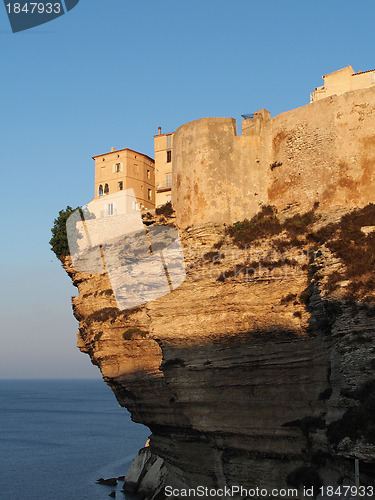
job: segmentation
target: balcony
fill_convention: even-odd
[[[171,185],[167,185],[166,183],[162,184],[161,183],[157,185],[156,188],[157,193],[165,192],[170,191],[171,191]]]

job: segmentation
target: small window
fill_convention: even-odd
[[[152,190],[150,189],[148,189],[148,200],[152,200]]]
[[[144,186],[142,184],[141,186],[141,190],[143,191],[144,190]]]
[[[137,201],[133,201],[133,210],[135,211],[139,211],[140,209],[139,203]]]
[[[103,187],[101,184],[98,189],[98,195],[99,197],[103,195]]]
[[[168,173],[170,174],[166,174],[166,181],[165,186],[167,187],[171,187],[172,179],[172,174]]]
[[[109,194],[109,185],[107,184],[105,184],[104,190],[104,194],[107,194],[105,195]]]
[[[105,158],[103,158],[102,160],[104,163],[105,159]]]
[[[118,184],[119,189],[120,191],[123,190],[123,181],[120,181]]]
[[[171,158],[172,151],[170,150],[168,151],[167,152],[167,161],[168,163],[172,161],[171,160],[172,156]]]
[[[109,203],[111,204],[108,204],[108,215],[114,215],[114,207],[113,203]]]
[[[117,163],[112,165],[112,173],[114,173],[121,172],[123,170],[122,165],[122,163]]]
[[[171,141],[172,137],[172,135],[170,134],[166,136],[166,145],[167,149],[172,147]]]
[[[151,177],[151,173],[149,169],[147,169],[147,178],[150,179]]]

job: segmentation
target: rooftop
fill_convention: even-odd
[[[106,153],[102,154],[93,156],[91,157],[94,159],[105,156],[121,152],[128,151],[140,155],[149,159],[153,162],[154,162],[154,159],[143,153],[133,150],[129,148],[122,148],[124,149],[116,150]]]

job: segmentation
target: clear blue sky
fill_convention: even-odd
[[[2,262],[1,299],[0,378],[49,377],[99,377],[99,372],[76,347],[77,323],[71,314],[70,299],[76,292],[49,248],[50,229],[59,209],[84,204],[93,197],[94,165],[91,156],[109,151],[112,146],[119,148],[129,147],[153,156],[153,136],[160,124],[165,132],[174,130],[183,123],[206,116],[229,116],[239,119],[241,114],[267,108],[274,115],[308,103],[310,91],[322,84],[321,76],[350,64],[357,71],[375,68],[374,43],[375,4],[373,0],[316,2],[267,0],[206,0],[172,1],[80,0],[80,4],[69,13],[46,25],[12,35],[4,7],[0,6],[1,80],[1,149]]]

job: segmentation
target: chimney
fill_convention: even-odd
[[[158,135],[161,135],[161,128],[159,125],[158,130]]]
[[[113,146],[111,149],[111,152],[114,152],[115,150],[115,148]]]

